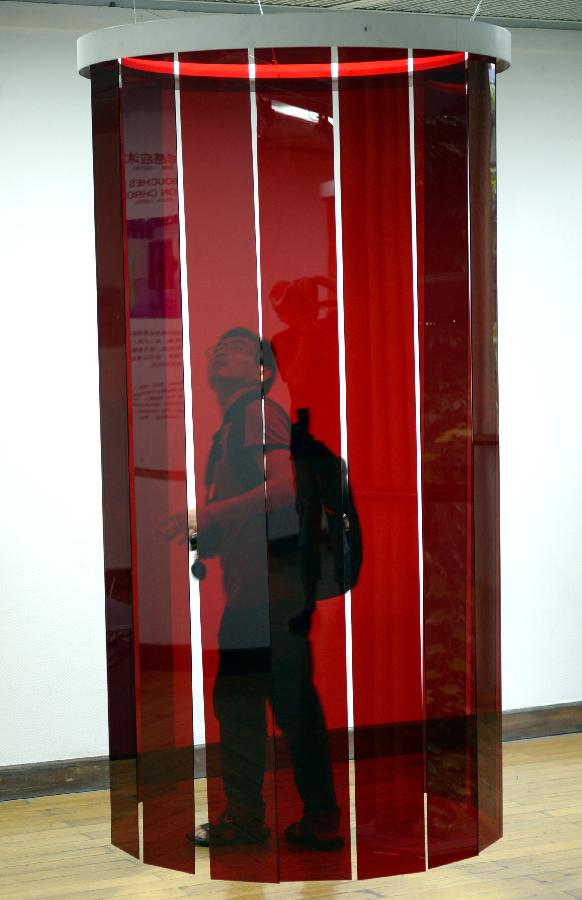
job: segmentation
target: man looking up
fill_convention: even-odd
[[[304,816],[285,830],[287,841],[317,849],[340,849],[344,841],[338,833],[340,811],[336,801],[323,712],[312,679],[311,649],[307,630],[293,627],[306,603],[297,555],[298,518],[294,472],[290,449],[291,433],[290,421],[280,406],[267,397],[277,369],[271,347],[247,329],[236,328],[226,332],[208,352],[208,379],[220,406],[223,421],[213,440],[206,471],[206,501],[203,507],[189,512],[189,530],[197,532],[200,557],[218,556],[221,564],[226,600],[219,631],[219,665],[213,693],[214,710],[220,726],[220,759],[227,806],[218,822],[197,827],[194,837],[197,844],[227,845],[260,843],[269,840],[262,789],[266,762],[267,736],[266,701],[270,703],[291,755],[296,787],[303,802]],[[261,386],[265,394],[263,415]]]

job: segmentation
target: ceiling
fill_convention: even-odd
[[[477,12],[476,19],[515,27],[568,28],[582,29],[582,0],[482,0],[478,5],[478,0],[261,0],[263,8],[278,11],[300,8],[370,10],[423,14],[460,16],[464,18],[472,18]],[[247,12],[253,8],[258,10],[258,0],[179,0],[106,0],[27,0],[33,2],[52,3],[96,7],[113,7],[142,10],[188,11],[195,12],[218,11]]]

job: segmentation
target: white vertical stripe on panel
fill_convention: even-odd
[[[192,387],[191,382],[189,308],[183,175],[182,143],[178,53],[174,58],[176,134],[180,260],[183,366],[185,433],[186,487],[188,509],[196,507],[194,455],[194,442],[192,410]],[[190,574],[190,617],[191,629],[194,738],[196,744],[204,743],[205,739],[203,710],[202,673],[202,645],[200,621],[200,595],[198,581]],[[200,709],[196,708],[199,703]]]
[[[262,297],[261,252],[259,210],[258,154],[258,126],[256,92],[256,70],[254,49],[249,49],[248,53],[249,63],[250,116],[251,122],[251,140],[253,175],[253,196],[255,235],[256,265],[258,321],[259,334],[262,340],[263,331],[262,314],[262,307],[261,303]]]
[[[467,457],[467,463],[472,486],[473,482],[473,372],[472,361],[472,285],[471,274],[472,270],[471,257],[471,193],[470,170],[471,159],[470,138],[469,83],[469,54],[465,52],[465,96],[467,120],[468,125],[466,134],[467,146],[467,162],[466,179],[467,201],[467,258],[468,268],[467,291],[468,315],[469,383],[468,395],[470,407],[469,412],[470,430]],[[470,553],[467,560],[467,573],[472,580],[473,537],[472,533],[473,517],[473,488],[467,498],[467,541],[471,541]],[[468,622],[475,634],[472,605],[473,595],[472,588],[466,591],[466,627]],[[475,672],[469,669],[471,677],[466,679],[466,711],[473,712],[472,703],[472,686],[475,682]]]
[[[256,69],[254,48],[248,49],[249,70],[250,109],[251,131],[251,140],[253,175],[253,197],[256,264],[257,298],[258,324],[259,337],[262,342],[263,335],[262,298],[261,253],[259,199],[258,164],[258,126],[256,92]],[[266,434],[264,400],[264,395],[261,399],[262,407],[263,446],[265,446]]]
[[[425,715],[424,676],[424,617],[423,550],[422,487],[421,399],[420,386],[420,353],[419,330],[421,326],[419,319],[418,292],[418,260],[416,226],[416,182],[415,149],[414,94],[413,63],[413,49],[408,49],[409,91],[409,113],[411,213],[412,275],[413,294],[415,379],[416,431],[417,510],[418,528],[419,605],[420,609],[420,662],[423,720]],[[424,803],[425,869],[428,868],[427,796],[425,792]]]
[[[334,189],[335,211],[336,261],[337,314],[338,324],[340,431],[341,456],[348,467],[348,447],[346,393],[346,355],[344,309],[343,233],[342,226],[342,211],[340,137],[339,82],[338,47],[331,47],[333,144],[334,152]],[[348,727],[354,729],[352,651],[351,591],[347,591],[345,595],[346,670],[347,682],[347,705]],[[352,878],[357,878],[357,858],[354,833],[352,837]],[[350,806],[355,807],[355,788],[350,782]]]

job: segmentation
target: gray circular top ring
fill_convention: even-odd
[[[456,52],[463,51],[495,59],[498,73],[509,67],[511,60],[511,35],[508,30],[494,25],[459,18],[375,12],[335,12],[326,11],[259,15],[255,14],[205,14],[106,28],[80,36],[77,45],[78,70],[88,78],[90,65],[126,57],[201,50],[270,47],[332,46],[409,48]]]

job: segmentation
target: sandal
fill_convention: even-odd
[[[264,843],[270,838],[270,829],[264,825],[241,825],[228,816],[222,815],[216,824],[207,823],[197,826],[194,832],[187,835],[187,838],[199,847],[220,846],[253,845]]]
[[[288,826],[285,832],[286,840],[290,843],[301,845],[307,848],[324,851],[334,851],[342,849],[344,845],[344,838],[340,835],[336,833],[317,833],[309,829],[305,824],[303,819]]]

